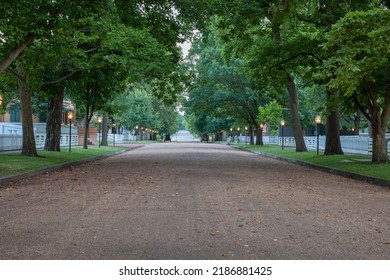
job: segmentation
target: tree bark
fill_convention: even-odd
[[[355,129],[354,133],[355,135],[359,135],[360,133],[360,123],[361,119],[360,117],[359,110],[356,115],[354,117],[354,129]]]
[[[383,128],[379,127],[373,126],[373,149],[372,162],[375,163],[384,163],[389,161],[387,153],[387,146],[385,138],[385,131]]]
[[[341,146],[340,135],[339,112],[338,100],[335,97],[334,93],[328,90],[326,92],[327,105],[328,107],[328,112],[326,124],[326,139],[324,155],[333,155],[340,154],[340,155],[344,154]]]
[[[389,161],[387,151],[387,146],[385,137],[385,133],[387,125],[387,121],[386,123],[382,123],[381,112],[380,113],[381,110],[379,106],[378,108],[374,108],[373,113],[372,131],[373,145],[372,163],[384,163]]]
[[[102,132],[101,130],[102,136],[102,140],[101,145],[104,146],[108,146],[108,140],[107,136],[108,132],[108,114],[104,113],[102,123]]]
[[[296,146],[296,152],[307,152],[307,149],[304,141],[303,132],[301,124],[299,117],[298,102],[298,96],[296,88],[295,83],[292,78],[289,74],[286,74],[287,80],[287,88],[289,95],[289,105],[292,124]]]
[[[64,95],[64,88],[61,88],[56,96],[50,97],[48,104],[47,118],[46,125],[46,138],[45,143],[44,150],[51,151],[60,151],[61,149],[60,145],[61,141],[61,134],[62,114],[62,110]]]
[[[89,106],[87,103],[85,106],[85,114],[84,131],[83,148],[84,149],[88,149],[88,139],[89,121]]]
[[[33,124],[32,101],[31,95],[29,92],[29,90],[26,76],[24,74],[22,68],[18,66],[16,69],[19,91],[20,95],[21,115],[22,121],[22,150],[21,154],[24,156],[37,157],[38,155],[36,147],[34,131]]]
[[[262,147],[263,143],[263,129],[259,127],[256,126],[256,136],[257,134],[256,141],[256,145],[261,145]]]

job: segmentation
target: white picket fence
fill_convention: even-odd
[[[22,149],[22,127],[20,123],[0,123],[0,151],[17,150]],[[79,141],[78,140],[78,131],[77,127],[71,127],[71,138],[70,140],[69,126],[62,125],[61,130],[61,139],[60,146],[69,146],[69,140],[72,146],[77,146]],[[36,146],[38,148],[43,148],[45,144],[46,135],[45,131],[46,129],[46,124],[42,123],[34,124],[34,131]]]
[[[342,136],[340,137],[342,149],[343,149],[344,153],[356,154],[371,155],[372,153],[372,139],[367,135],[362,135],[360,136]],[[317,136],[305,136],[304,139],[306,146],[308,150],[317,150]],[[277,144],[282,147],[282,137],[274,136],[263,136],[263,140],[264,144]],[[284,144],[283,142],[284,147],[295,147],[296,145],[294,137],[283,137]],[[324,151],[325,147],[326,136],[319,136],[319,150]],[[242,136],[239,138],[241,143],[249,143],[250,141],[249,137]],[[388,152],[390,156],[390,142],[388,142]],[[387,134],[386,139],[390,139],[390,134]],[[256,142],[256,136],[255,139]]]

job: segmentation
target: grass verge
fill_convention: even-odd
[[[233,144],[234,146],[249,150],[292,160],[300,161],[317,165],[329,168],[366,176],[390,181],[390,163],[378,164],[371,164],[371,156],[359,155],[338,155],[326,156],[322,154],[317,155],[315,151],[300,153],[295,152],[295,149],[289,148],[282,150],[280,146],[276,145],[271,145],[257,146],[241,144]]]
[[[28,172],[46,168],[60,165],[62,164],[74,162],[107,154],[127,149],[123,147],[101,146],[102,147],[89,146],[87,150],[80,147],[73,147],[70,154],[67,148],[59,152],[38,151],[39,157],[25,157],[20,155],[20,152],[15,152],[3,154],[0,154],[0,177],[7,177],[17,175]]]

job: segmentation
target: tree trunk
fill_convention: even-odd
[[[355,135],[359,135],[360,133],[360,122],[361,120],[359,110],[356,115],[354,117],[354,131],[355,129],[354,133]]]
[[[263,129],[261,128],[256,126],[256,136],[257,134],[256,141],[256,145],[263,145]]]
[[[340,135],[339,112],[338,100],[333,97],[337,97],[332,92],[327,90],[326,95],[328,109],[328,113],[326,125],[326,137],[325,150],[324,155],[333,155],[340,154],[340,155],[344,154],[341,146]]]
[[[385,137],[385,130],[382,128],[373,127],[373,149],[372,162],[375,163],[384,163],[389,161],[387,153],[387,147]]]
[[[24,156],[37,157],[38,155],[36,147],[34,131],[33,125],[32,102],[31,93],[30,95],[28,86],[27,79],[24,74],[22,69],[19,67],[17,67],[16,72],[18,73],[17,77],[20,96],[21,115],[22,123],[22,150],[21,154]]]
[[[47,118],[46,125],[46,138],[45,143],[44,150],[51,151],[60,151],[61,134],[62,112],[63,101],[64,95],[64,90],[65,89],[61,88],[56,96],[50,97],[48,104]]]
[[[296,88],[295,83],[292,78],[289,74],[286,74],[287,80],[287,88],[289,95],[289,105],[292,124],[293,131],[296,144],[296,152],[307,152],[307,149],[304,141],[303,132],[301,124],[299,117],[298,102],[298,96]]]
[[[255,139],[253,131],[253,127],[251,127],[253,126],[249,127],[249,132],[250,138],[249,143],[252,145],[256,144],[255,143]]]
[[[105,113],[103,116],[102,125],[102,129],[101,134],[102,132],[102,138],[101,145],[104,146],[108,146],[108,140],[107,136],[108,132],[108,114]]]
[[[293,131],[296,144],[296,152],[307,152],[307,149],[304,140],[303,136],[303,132],[301,124],[299,117],[298,104],[298,97],[296,89],[295,83],[290,75],[286,72],[287,86],[287,90],[289,94],[289,105]],[[277,16],[277,13],[273,13],[270,11],[269,17],[272,23],[272,33],[274,41],[277,47],[280,47],[282,43],[280,24],[281,24],[280,17]]]
[[[385,123],[382,123],[381,114],[381,109],[380,107],[374,108],[372,114],[373,115],[372,130],[373,146],[372,163],[385,163],[389,161],[387,153],[387,148],[385,136],[385,132],[387,127],[388,118]]]
[[[83,149],[88,149],[88,139],[89,121],[89,104],[85,105],[85,115],[84,130]]]

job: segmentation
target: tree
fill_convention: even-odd
[[[350,98],[354,101],[355,105],[368,120],[372,123],[373,133],[373,149],[372,162],[377,163],[388,162],[385,138],[385,132],[388,125],[390,113],[390,77],[389,73],[390,65],[389,47],[390,43],[390,12],[386,9],[381,8],[368,11],[350,12],[333,26],[328,36],[325,46],[326,50],[333,54],[325,62],[326,76],[329,80],[329,87],[342,93],[344,97]]]
[[[248,125],[251,137],[251,142],[253,145],[253,128],[258,129],[257,116],[257,108],[261,102],[261,98],[258,93],[253,87],[249,78],[242,67],[244,63],[241,59],[232,57],[225,61],[222,54],[223,43],[216,38],[215,31],[211,30],[206,44],[199,42],[200,49],[198,53],[194,52],[198,47],[195,41],[195,49],[191,51],[191,55],[199,57],[194,68],[196,73],[189,91],[189,100],[186,104],[186,112],[190,111],[192,116],[197,115],[200,117],[194,123],[195,130],[200,133],[207,132],[213,133],[222,130],[227,130],[235,122],[243,127]],[[260,145],[262,138],[257,136],[258,143]],[[221,124],[228,125],[224,127],[220,127]],[[227,121],[228,118],[234,121]],[[262,135],[258,130],[258,135]]]
[[[292,67],[282,61],[292,58],[291,52],[298,50],[301,52],[302,48],[297,49],[298,43],[306,42],[310,37],[302,38],[304,34],[294,27],[290,20],[297,10],[307,8],[307,1],[286,1],[277,0],[273,1],[235,1],[225,5],[218,1],[219,5],[224,6],[226,11],[221,13],[219,28],[220,29],[221,37],[228,45],[229,52],[239,56],[244,56],[248,61],[257,59],[264,62],[258,63],[255,67],[262,69],[268,64],[268,74],[273,70],[274,75],[271,81],[273,83],[282,81],[289,95],[289,109],[296,145],[296,152],[307,151],[303,137],[303,131],[299,116],[297,88],[295,82],[295,76],[298,72],[297,63]],[[252,56],[254,59],[249,58],[247,50],[249,46],[250,50],[259,48],[260,52],[267,51],[261,56]],[[293,30],[286,33],[287,29],[295,29]],[[268,34],[269,38],[265,38]],[[294,49],[290,48],[294,45]],[[275,75],[279,76],[275,79]]]
[[[281,105],[279,105],[276,101],[272,101],[264,106],[259,106],[258,111],[259,109],[259,113],[257,119],[259,123],[266,124],[268,125],[270,129],[277,127],[279,123],[282,118],[283,109]]]
[[[202,14],[190,12],[194,5],[187,1],[176,3],[156,0],[142,1],[98,1],[91,6],[90,0],[81,0],[75,5],[71,5],[66,1],[33,0],[29,1],[21,0],[16,3],[6,2],[0,6],[0,43],[2,47],[0,51],[0,72],[11,66],[13,61],[34,42],[36,47],[41,42],[50,43],[61,37],[63,46],[69,47],[67,55],[56,58],[70,68],[65,68],[60,65],[44,70],[50,74],[66,72],[71,75],[79,71],[90,71],[94,65],[97,69],[104,66],[99,62],[110,63],[112,68],[116,68],[115,75],[118,79],[119,72],[125,73],[133,79],[160,79],[159,88],[173,88],[164,86],[167,82],[178,80],[178,75],[174,73],[177,69],[174,67],[180,59],[179,50],[175,43],[184,40],[190,22],[195,22]],[[60,124],[59,120],[62,97],[65,85],[61,85],[57,90],[45,89],[52,92],[48,95],[50,107],[47,120],[48,134],[46,145],[47,150],[58,150]],[[128,49],[122,53],[121,46],[126,46],[130,28],[144,34],[149,33],[148,38],[138,36],[133,32],[134,38],[138,45],[133,45],[133,50],[137,51],[130,68],[128,63],[135,55]],[[30,56],[27,60],[24,57],[25,69],[32,68],[26,64],[32,65],[36,59]],[[152,52],[148,49],[143,47],[142,40],[146,41],[149,46],[157,46]],[[30,86],[31,94],[41,86]],[[91,54],[102,60],[90,61]],[[171,103],[176,92],[170,96],[165,93],[164,98],[171,98]],[[45,67],[47,63],[37,64],[39,69]],[[96,31],[96,27],[101,27],[101,37]],[[31,81],[31,73],[24,71]],[[121,75],[121,81],[127,79],[126,75]],[[140,54],[145,49],[150,53]],[[147,63],[149,57],[153,63]],[[139,67],[145,67],[142,72]],[[50,52],[55,55],[59,52]]]
[[[29,86],[28,78],[25,72],[23,63],[20,61],[13,71],[17,77],[20,97],[20,102],[22,114],[22,128],[23,132],[22,141],[22,150],[21,154],[24,156],[29,156],[34,157],[39,156],[36,149],[34,133],[32,115],[33,115],[32,108],[31,93],[31,89]]]
[[[7,68],[16,75],[19,81],[19,85],[24,87],[20,91],[21,95],[23,135],[23,144],[22,155],[37,156],[32,125],[31,104],[31,98],[33,94],[40,90],[43,85],[44,71],[48,65],[53,66],[52,58],[56,57],[55,62],[58,62],[64,48],[54,48],[52,43],[64,38],[63,33],[72,34],[74,30],[74,23],[87,15],[91,18],[96,11],[103,10],[110,3],[102,0],[91,7],[88,0],[80,0],[77,5],[70,5],[65,1],[34,0],[30,1],[21,0],[14,3],[8,1],[0,6],[1,12],[0,22],[1,40],[0,58],[4,58],[0,63],[0,73]],[[59,150],[60,128],[62,101],[64,87],[62,85],[57,93],[51,96],[53,102],[49,102],[48,134],[47,141],[52,141],[50,149]],[[63,40],[58,46],[71,45],[71,40]],[[48,84],[54,84],[61,81],[64,77],[56,81],[49,81]],[[50,68],[51,75],[54,69]],[[17,65],[13,62],[17,59]]]
[[[148,128],[154,131],[158,131],[161,134],[172,134],[177,131],[178,125],[178,113],[175,109],[175,104],[169,105],[164,104],[164,102],[153,95],[152,88],[149,84],[135,84],[128,86],[124,94],[119,96],[114,100],[113,105],[116,109],[113,117],[116,121],[118,123],[133,130],[138,126],[138,131],[136,133],[140,132],[141,127],[144,129]]]

